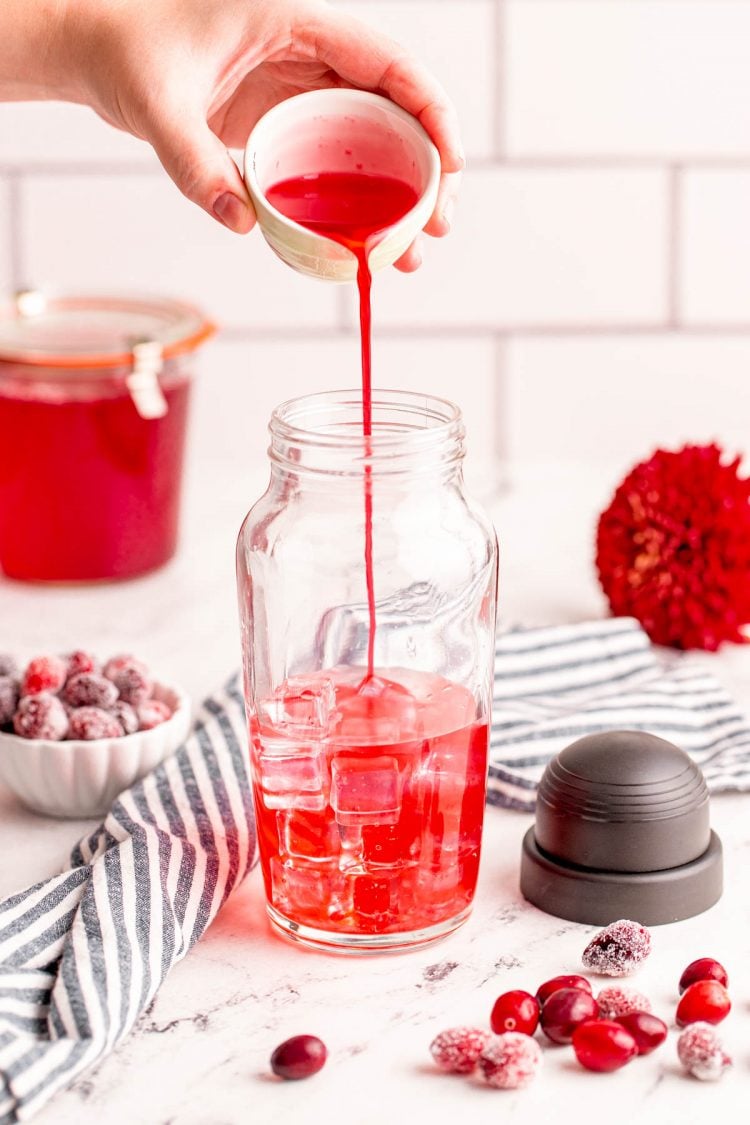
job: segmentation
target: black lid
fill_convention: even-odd
[[[570,745],[547,765],[538,793],[536,825],[524,839],[520,889],[531,902],[552,914],[591,924],[603,924],[617,917],[634,917],[646,925],[674,921],[700,912],[717,902],[722,890],[722,861],[720,840],[710,830],[708,792],[700,769],[682,750],[667,741],[639,731],[615,731],[591,735]]]

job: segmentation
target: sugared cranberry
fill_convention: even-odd
[[[648,957],[651,947],[651,937],[649,931],[637,922],[622,919],[615,922],[596,934],[584,951],[582,959],[585,967],[601,974],[615,977],[628,975]]]
[[[591,984],[585,977],[574,974],[560,975],[550,979],[542,984],[537,991],[536,998],[540,1006],[543,1006],[547,999],[552,993],[564,988],[578,988],[591,993],[593,992]]]
[[[689,986],[682,995],[676,1011],[676,1023],[682,1027],[697,1022],[703,1022],[715,1025],[723,1021],[729,1013],[731,1006],[730,998],[724,986],[714,980],[701,980]]]
[[[116,718],[120,725],[124,734],[131,734],[138,730],[139,724],[138,716],[132,706],[127,703],[118,700],[113,706],[109,708],[110,713]]]
[[[514,990],[500,995],[494,1005],[491,1013],[490,1022],[493,1032],[498,1034],[513,1031],[533,1036],[539,1021],[539,1002],[527,992],[520,990]]]
[[[68,680],[62,692],[62,700],[72,707],[77,708],[90,706],[109,710],[117,700],[117,689],[113,682],[95,673],[79,673]]]
[[[599,1013],[598,1004],[590,992],[575,988],[564,988],[554,992],[548,997],[541,1010],[540,1021],[543,1032],[552,1041],[559,1044],[570,1043],[576,1027],[587,1021],[596,1020]]]
[[[47,691],[21,697],[13,719],[15,734],[28,739],[44,739],[54,741],[64,740],[68,731],[68,717],[62,704],[56,696]]]
[[[120,737],[123,733],[120,724],[114,716],[99,708],[93,707],[81,707],[71,711],[69,718],[69,738],[77,740],[94,740]]]
[[[647,1055],[657,1048],[666,1038],[668,1030],[666,1023],[649,1012],[636,1011],[627,1013],[617,1017],[616,1022],[621,1024],[633,1037],[636,1043],[639,1055]]]
[[[707,1023],[695,1023],[681,1033],[677,1045],[678,1057],[683,1067],[696,1078],[705,1081],[714,1081],[720,1079],[725,1070],[732,1065],[732,1059],[725,1051],[722,1043],[714,1027]]]
[[[517,1032],[507,1032],[491,1039],[479,1057],[479,1067],[485,1081],[491,1086],[502,1089],[516,1089],[528,1086],[536,1076],[542,1061],[542,1053],[538,1043],[528,1035]]]
[[[116,687],[121,700],[135,706],[146,701],[151,693],[153,686],[148,669],[144,663],[131,655],[122,655],[109,659],[104,668],[104,676],[112,681]]]
[[[150,730],[164,722],[171,717],[172,713],[168,706],[162,702],[154,699],[150,699],[136,707],[140,730]]]
[[[615,986],[601,990],[597,996],[601,1018],[607,1020],[615,1020],[620,1016],[632,1012],[651,1012],[651,1003],[646,996],[636,991]]]
[[[490,1035],[483,1030],[461,1026],[443,1031],[430,1044],[430,1052],[437,1066],[443,1071],[464,1074],[470,1073],[475,1069],[479,1057],[490,1039]]]
[[[19,686],[17,681],[12,677],[8,675],[0,675],[0,727],[5,726],[11,722],[17,706],[19,697]]]
[[[689,964],[684,971],[679,982],[679,991],[681,995],[690,985],[703,980],[715,980],[726,988],[729,984],[727,970],[717,961],[708,957],[697,959]]]
[[[19,667],[15,657],[9,654],[0,653],[0,676],[7,677],[14,679],[18,679],[19,675]]]
[[[319,1038],[309,1035],[298,1035],[287,1040],[278,1046],[271,1055],[270,1065],[273,1073],[282,1078],[295,1080],[308,1077],[320,1071],[327,1059],[327,1050],[324,1044]]]
[[[577,1059],[588,1070],[599,1072],[609,1072],[622,1068],[638,1054],[637,1040],[620,1023],[608,1020],[593,1020],[579,1025],[573,1033],[572,1042]]]
[[[67,667],[68,680],[82,673],[99,673],[99,668],[98,661],[90,654],[82,650],[77,650],[68,654],[64,657]]]
[[[21,695],[25,696],[45,692],[58,693],[63,686],[67,677],[67,666],[64,660],[55,656],[42,656],[34,659],[29,663],[24,673],[21,684]]]

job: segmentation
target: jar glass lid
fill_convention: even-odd
[[[198,309],[180,301],[147,297],[91,296],[49,296],[37,291],[27,291],[19,294],[14,302],[0,308],[0,360],[47,367],[80,368],[112,367],[132,363],[138,347],[146,343],[158,346],[163,359],[193,351],[213,333],[215,327]]]

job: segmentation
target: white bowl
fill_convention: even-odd
[[[249,137],[245,152],[244,176],[264,237],[280,258],[300,272],[333,281],[350,281],[356,278],[357,263],[353,254],[337,242],[304,228],[281,213],[269,203],[264,192],[275,183],[291,177],[325,171],[349,171],[358,165],[366,172],[393,176],[411,184],[419,195],[418,203],[401,219],[391,227],[369,256],[372,273],[398,260],[424,226],[435,208],[440,178],[440,156],[428,135],[415,118],[385,97],[360,90],[328,89],[303,93],[279,103],[259,120]]]
[[[152,695],[173,710],[171,717],[152,729],[118,737],[86,741],[82,740],[57,741],[21,738],[13,734],[0,733],[0,781],[7,785],[30,810],[50,816],[74,818],[103,817],[119,793],[149,772],[184,742],[190,726],[190,708],[188,696],[179,689],[155,683]]]

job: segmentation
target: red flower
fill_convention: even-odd
[[[744,642],[741,627],[750,623],[750,479],[739,476],[740,457],[722,465],[723,450],[714,444],[706,446],[686,446],[677,452],[657,450],[650,459],[637,465],[620,484],[609,507],[602,514],[598,522],[596,563],[600,581],[614,614],[636,617],[654,642],[683,649],[695,648],[715,650],[725,641]]]

